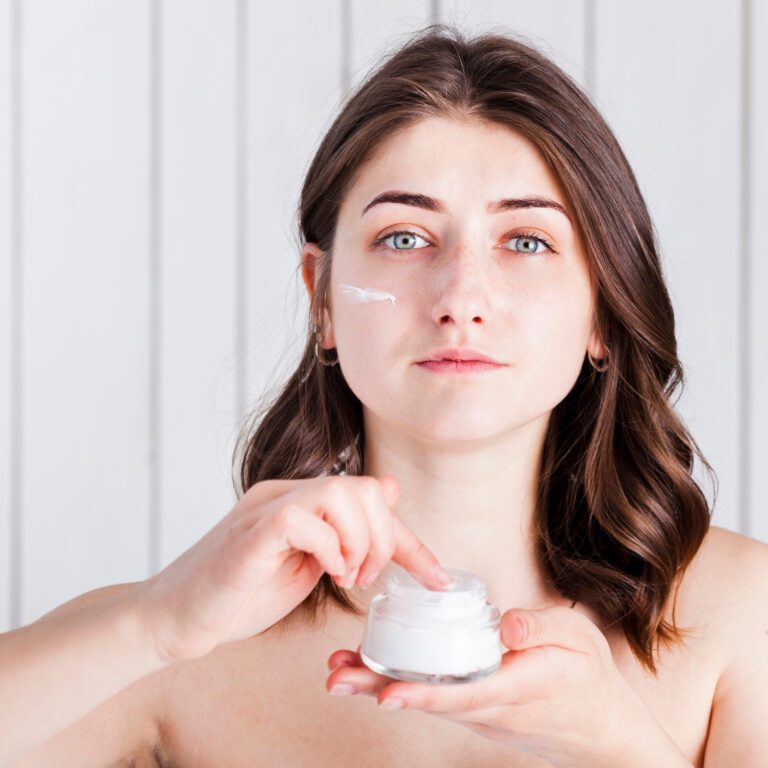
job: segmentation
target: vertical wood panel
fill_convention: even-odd
[[[349,4],[350,10],[350,35],[348,43],[349,49],[346,53],[349,61],[352,88],[364,80],[367,73],[378,64],[382,56],[399,47],[411,33],[431,23],[431,3],[427,0],[393,0],[383,3],[378,0],[351,0]]]
[[[12,566],[15,556],[11,521],[13,498],[13,429],[12,425],[14,401],[13,372],[14,337],[16,333],[13,262],[18,258],[13,241],[13,200],[15,177],[13,172],[12,137],[15,114],[13,110],[13,73],[12,65],[14,53],[12,0],[0,0],[0,47],[5,53],[0,59],[0,158],[0,279],[0,633],[12,628]]]
[[[246,282],[248,303],[246,341],[242,356],[246,374],[247,410],[251,410],[264,392],[280,385],[297,364],[303,347],[309,300],[299,271],[300,255],[295,212],[304,175],[318,143],[338,109],[342,93],[341,4],[305,3],[298,0],[288,0],[277,4],[249,6],[248,31],[248,114],[247,121],[248,153],[246,270],[237,278]]]
[[[689,380],[677,407],[718,476],[720,487],[712,522],[734,530],[740,526],[739,343],[739,258],[743,243],[740,231],[740,24],[738,4],[687,1],[673,4],[654,0],[641,4],[597,2],[597,92],[599,105],[614,129],[638,177],[660,236],[664,268],[675,309],[679,353]],[[710,486],[697,471],[711,501]]]
[[[23,545],[23,624],[67,599],[103,584],[139,579],[147,575],[149,316],[149,170],[148,165],[150,4],[146,2],[100,4],[79,0],[30,0],[24,4],[23,88],[24,94],[23,329],[24,360]]]
[[[235,244],[236,120],[237,9],[235,0],[166,0],[163,4],[161,56],[162,85],[161,156],[162,215],[161,256],[162,267],[161,358],[160,565],[164,565],[192,545],[230,509],[235,499],[230,476],[231,433],[236,422],[235,401]]]
[[[748,133],[750,141],[747,154],[749,187],[748,198],[750,205],[748,218],[749,230],[751,332],[750,365],[751,378],[749,389],[751,399],[749,412],[751,461],[750,465],[751,535],[768,543],[768,433],[768,303],[765,298],[768,294],[768,176],[768,46],[768,4],[755,0],[744,0],[748,5],[752,22],[749,29],[751,120]]]
[[[440,5],[440,20],[455,24],[460,28],[475,33],[490,31],[498,31],[522,37],[551,58],[565,71],[580,83],[585,84],[584,29],[585,17],[583,0],[540,0],[534,3],[527,0],[444,0]]]

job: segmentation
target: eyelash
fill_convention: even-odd
[[[397,252],[407,252],[415,250],[421,250],[421,248],[400,249],[396,248],[392,248],[384,245],[384,241],[394,236],[401,234],[409,234],[422,239],[427,240],[424,237],[410,230],[396,230],[385,235],[373,241],[373,246],[377,249],[385,248]],[[544,244],[547,249],[552,253],[557,253],[552,247],[548,240],[540,235],[529,231],[517,232],[510,235],[506,238],[505,242],[512,239],[525,238],[536,240]],[[541,255],[541,253],[534,253],[519,251],[515,251],[524,255]]]

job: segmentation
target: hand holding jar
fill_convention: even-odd
[[[596,768],[660,765],[690,768],[690,764],[615,666],[609,645],[599,628],[583,615],[561,606],[527,610],[513,608],[500,616],[498,609],[485,602],[484,582],[471,574],[449,568],[457,591],[430,592],[400,573],[389,578],[386,592],[376,596],[371,603],[363,642],[356,651],[337,650],[327,660],[331,672],[325,686],[330,693],[360,693],[375,697],[383,709],[417,709],[454,722],[484,737],[544,758],[556,766],[590,766]]]

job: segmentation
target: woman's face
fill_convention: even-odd
[[[536,197],[569,209],[558,183],[533,143],[509,128],[467,120],[428,118],[389,138],[361,168],[341,207],[333,245],[329,309],[325,315],[325,349],[335,346],[343,376],[363,405],[366,422],[372,417],[424,441],[459,443],[469,440],[491,440],[547,414],[566,396],[576,381],[587,351],[598,359],[605,354],[593,329],[593,303],[587,259],[568,215],[554,207],[494,207],[499,200]],[[417,364],[444,347],[471,347],[504,364],[492,370],[472,373],[438,372]],[[396,300],[358,302],[340,288],[343,284],[389,292]],[[308,243],[303,256],[305,282],[313,286],[312,256],[318,247]],[[374,201],[390,191],[418,196],[411,203]]]

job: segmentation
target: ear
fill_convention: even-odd
[[[318,260],[323,256],[323,251],[318,247],[316,243],[306,243],[302,251],[301,258],[301,265],[302,277],[308,292],[310,304],[311,305],[314,295],[316,276],[316,268]],[[333,338],[332,322],[327,307],[323,306],[323,311],[322,345],[324,349],[329,349],[335,347],[335,342]]]

